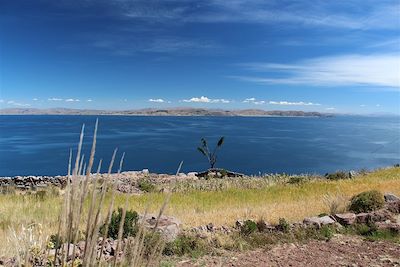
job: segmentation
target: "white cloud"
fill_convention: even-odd
[[[376,107],[381,107],[381,105],[380,104],[376,104]]]
[[[365,104],[361,104],[360,107],[366,107],[366,105]]]
[[[321,104],[309,102],[301,102],[303,101],[297,102],[280,101],[269,101],[269,104],[274,105],[285,105],[302,106],[320,106]]]
[[[242,64],[247,68],[253,71],[264,72],[266,73],[264,77],[245,76],[232,76],[241,80],[265,84],[282,84],[297,85],[330,86],[365,85],[400,89],[400,54],[394,53],[392,54],[354,55],[348,55],[325,57],[311,59],[292,64],[258,63]],[[277,72],[281,76],[286,76],[281,78],[276,78]]]
[[[337,109],[333,107],[329,107],[324,110],[326,110],[330,111],[335,110]]]
[[[48,101],[61,101],[64,99],[60,98],[56,98],[54,97],[52,98],[48,98]]]
[[[256,101],[256,98],[252,97],[253,98],[248,98],[242,101],[244,103],[248,103]]]
[[[242,101],[242,103],[249,103],[257,105],[261,105],[267,103],[263,100],[258,100],[257,102],[256,98],[252,97],[253,98],[248,98]]]
[[[92,102],[94,100],[90,99],[87,99],[87,102]]]
[[[0,99],[0,103],[4,103],[4,100],[2,99]]]
[[[36,98],[31,99],[34,101],[38,101],[40,99]]]
[[[6,104],[20,107],[27,107],[31,105],[29,104],[28,104],[16,102],[12,100],[6,102],[8,103]]]
[[[197,103],[224,103],[226,104],[231,102],[230,100],[222,99],[211,99],[207,97],[203,96],[199,97],[201,98],[195,97],[194,97],[190,99],[185,99],[181,101],[189,103],[190,102]]]
[[[151,102],[160,103],[165,103],[166,101],[162,99],[158,98],[159,99],[150,99],[147,101]]]
[[[65,100],[67,102],[80,102],[80,100],[78,99],[74,99],[70,98]]]

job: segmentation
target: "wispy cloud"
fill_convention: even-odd
[[[150,99],[147,101],[151,102],[159,103],[163,103],[167,102],[163,99],[160,98],[156,99]]]
[[[266,101],[262,100],[257,100],[256,98],[252,97],[253,98],[248,98],[242,101],[242,103],[249,103],[257,105],[261,105],[266,103]]]
[[[301,102],[303,101],[298,102],[280,101],[269,101],[268,103],[271,105],[280,105],[297,106],[319,106],[322,105],[318,103],[306,102]]]
[[[10,100],[6,102],[8,103],[6,104],[20,107],[28,107],[31,105],[29,104],[17,102],[13,100]]]
[[[112,54],[122,56],[131,56],[140,53],[153,53],[168,54],[173,53],[197,55],[201,55],[209,53],[220,53],[222,46],[214,41],[201,39],[179,37],[175,36],[153,37],[155,36],[144,36],[139,38],[137,35],[127,35],[123,33],[104,34],[93,36],[94,40],[89,40],[89,46],[101,49],[109,52]]]
[[[66,99],[65,102],[80,102],[80,100],[78,99],[68,98],[70,99]]]
[[[62,98],[58,98],[52,97],[54,98],[48,98],[48,101],[63,101],[63,99]]]
[[[91,99],[87,99],[87,102],[93,102],[93,100]]]
[[[396,53],[392,54],[356,55],[346,55],[316,58],[306,60],[291,64],[261,63],[257,63],[243,64],[243,66],[249,70],[263,73],[267,73],[262,76],[233,76],[231,77],[246,81],[267,84],[276,84],[303,85],[322,86],[367,85],[400,89],[400,54]],[[279,79],[276,75],[279,74]]]
[[[338,1],[315,0],[311,6],[307,1],[294,0],[287,3],[279,1],[245,0],[235,0],[231,1],[219,0],[205,0],[195,5],[187,1],[169,1],[167,6],[162,2],[150,2],[130,1],[120,0],[122,1],[113,2],[113,6],[119,6],[122,16],[128,19],[162,23],[174,22],[185,23],[208,23],[233,22],[263,24],[279,23],[283,25],[290,24],[295,24],[299,27],[319,26],[321,27],[359,29],[368,29],[385,28],[394,29],[399,26],[398,19],[398,12],[400,4],[396,1],[388,0],[381,0],[378,5],[376,1],[368,0],[363,1],[361,6],[358,0]]]
[[[191,103],[189,102],[196,103],[222,103],[226,104],[231,102],[230,100],[222,99],[211,99],[207,97],[203,96],[199,97],[194,97],[190,99],[186,99],[182,100],[182,102]]]
[[[31,99],[34,101],[38,101],[40,99],[36,98]]]

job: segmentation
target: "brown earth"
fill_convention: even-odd
[[[261,249],[239,253],[225,253],[221,256],[208,256],[195,260],[187,260],[178,262],[177,266],[185,267],[194,266],[287,266],[321,266],[325,267],[330,266],[400,266],[400,243],[396,243],[388,241],[366,241],[360,237],[337,235],[329,241],[320,241],[314,240],[304,244],[286,244],[278,245],[268,249]]]

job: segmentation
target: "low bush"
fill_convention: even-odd
[[[59,249],[63,243],[63,241],[61,237],[57,234],[54,234],[50,235],[49,241],[51,242],[52,246],[52,248],[57,249]]]
[[[354,212],[356,213],[369,212],[383,207],[384,203],[384,199],[383,194],[376,190],[372,190],[370,191],[366,191],[352,197],[350,202],[349,209],[349,210]]]
[[[123,237],[126,238],[129,236],[135,236],[138,230],[138,226],[137,224],[139,217],[137,212],[135,211],[130,210],[126,211],[125,219],[123,229]],[[123,212],[122,208],[118,208],[118,211],[113,211],[111,219],[111,222],[109,226],[108,233],[107,237],[114,238],[112,239],[116,239],[118,238],[119,226],[122,218],[122,214]],[[104,234],[106,230],[106,226],[107,225],[103,224],[100,229],[100,234]]]
[[[286,233],[288,233],[290,229],[290,224],[285,220],[287,219],[281,218],[279,220],[278,229],[283,232]]]
[[[257,228],[257,223],[251,220],[246,220],[240,228],[240,233],[243,235],[248,235],[256,231],[257,231],[258,227]]]
[[[146,192],[152,192],[156,191],[156,186],[148,180],[146,179],[142,179],[138,181],[138,188],[143,191]]]
[[[291,184],[295,184],[295,185],[304,183],[309,180],[309,178],[304,176],[293,176],[289,178],[288,183]]]
[[[206,254],[209,248],[208,244],[200,238],[195,236],[181,234],[173,241],[167,243],[162,254],[170,256],[173,255],[180,256],[189,255],[192,257],[198,257]]]
[[[349,179],[349,176],[346,172],[342,171],[336,171],[338,172],[331,173],[327,173],[325,176],[326,179],[330,180],[334,180]]]

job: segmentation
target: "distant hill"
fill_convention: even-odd
[[[269,111],[258,109],[230,110],[216,109],[192,108],[169,108],[165,109],[149,108],[133,110],[122,110],[118,111],[114,110],[100,110],[78,109],[56,108],[45,109],[27,108],[9,108],[5,109],[0,109],[0,115],[114,115],[159,116],[299,116],[314,117],[331,116],[330,114],[315,112],[293,111]]]

